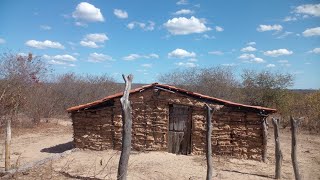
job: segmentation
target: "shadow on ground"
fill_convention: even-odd
[[[48,148],[44,148],[39,152],[55,153],[62,153],[66,151],[74,148],[74,145],[72,141],[65,143],[56,145]]]

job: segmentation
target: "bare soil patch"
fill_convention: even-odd
[[[116,179],[117,168],[120,152],[112,150],[100,151],[81,150],[72,153],[63,158],[49,162],[42,166],[34,168],[26,172],[14,174],[14,178],[19,179],[92,179],[96,180],[101,179]],[[137,152],[133,151],[130,157],[129,166],[128,179],[158,179],[162,180],[195,179],[205,179],[206,171],[206,162],[204,156],[191,156],[177,155],[164,152]],[[72,138],[72,132],[70,127],[56,125],[30,134],[28,133],[22,136],[14,137],[13,145],[15,150],[23,154],[20,162],[24,163],[48,157],[53,154],[58,154],[67,149],[71,148],[69,143]],[[270,128],[268,142],[268,162],[266,163],[249,160],[243,160],[231,158],[214,157],[215,179],[229,179],[233,180],[246,179],[255,179],[260,180],[273,179],[274,175],[274,148],[273,129]],[[298,135],[298,159],[300,169],[303,179],[320,180],[320,140],[319,135],[312,135],[301,132]],[[291,148],[291,138],[289,130],[281,130],[281,146],[284,157],[282,169],[282,179],[294,179],[290,156]],[[3,161],[1,161],[1,167],[3,167]]]
[[[68,143],[72,141],[72,126],[63,126],[58,124],[50,123],[42,123],[32,128],[13,128],[12,133],[13,134],[11,152],[11,165],[15,167],[23,166],[28,163],[40,160],[51,156],[55,153],[60,153],[63,151],[58,149],[62,149],[62,146],[67,146],[69,145],[69,149],[73,148]],[[4,147],[2,144],[0,147],[0,171],[4,171]],[[1,133],[1,137],[4,141],[4,133]],[[68,148],[64,147],[64,151],[68,149]]]

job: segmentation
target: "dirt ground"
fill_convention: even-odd
[[[16,174],[10,178],[22,179],[116,179],[117,168],[120,152],[112,150],[101,151],[79,150],[72,153],[60,159],[48,162],[44,165],[32,169],[26,172]],[[191,156],[177,155],[164,152],[137,152],[133,151],[130,157],[128,175],[128,179],[164,179],[168,180],[189,179],[205,179],[206,173],[206,160],[204,156]],[[13,138],[12,145],[12,162],[16,162],[20,155],[19,166],[58,154],[72,148],[70,141],[72,141],[72,129],[70,125],[63,126],[59,125],[45,125],[34,130],[21,133]],[[268,142],[268,162],[266,163],[249,160],[242,160],[231,158],[224,158],[214,157],[213,163],[215,168],[214,179],[228,179],[232,180],[247,179],[273,179],[274,175],[274,148],[273,129],[270,128]],[[320,135],[311,135],[304,132],[299,132],[298,137],[298,158],[300,170],[303,179],[320,180]],[[289,129],[285,130],[281,130],[281,146],[284,157],[282,168],[282,179],[294,179],[290,156],[291,148],[291,139]],[[3,158],[1,158],[0,166],[3,170],[4,165]]]
[[[56,153],[60,153],[64,151],[68,148],[71,149],[72,147],[72,125],[65,126],[54,123],[42,123],[38,126],[33,128],[14,128],[12,133],[13,137],[11,143],[11,165],[15,167],[18,166],[22,166],[28,163],[40,160],[51,156]],[[0,145],[0,171],[4,171],[4,147]],[[1,133],[0,138],[4,143],[4,133]]]

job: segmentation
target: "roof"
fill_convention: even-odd
[[[147,85],[134,89],[130,90],[130,94],[135,94],[133,93],[141,92],[146,89],[148,89],[154,87],[158,87],[172,91],[180,93],[200,99],[212,101],[226,106],[241,107],[252,109],[265,111],[265,112],[269,113],[273,113],[277,111],[276,109],[268,108],[267,107],[255,106],[247,105],[233,102],[209,96],[194,92],[168,85],[156,83],[151,84]],[[111,100],[115,98],[122,97],[123,93],[124,92],[120,92],[95,101],[88,103],[72,107],[67,109],[67,112],[72,112],[80,110],[89,108],[100,104],[107,101]]]

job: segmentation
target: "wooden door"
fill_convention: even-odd
[[[191,131],[192,125],[191,121],[192,115],[191,108],[187,106],[179,105],[170,105],[169,110],[169,123],[168,152],[178,154],[190,154],[191,152]]]

